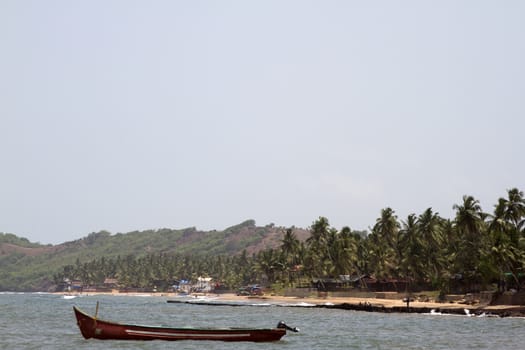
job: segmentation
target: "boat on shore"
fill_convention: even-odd
[[[226,341],[230,342],[239,341],[266,342],[278,341],[286,334],[287,330],[298,332],[297,328],[292,328],[288,326],[283,322],[279,322],[276,328],[176,328],[153,326],[122,324],[98,319],[98,302],[97,305],[97,310],[94,317],[73,306],[74,311],[81,334],[85,339],[126,340],[167,340],[171,341],[180,340],[205,340]]]

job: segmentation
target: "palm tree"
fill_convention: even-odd
[[[282,243],[281,248],[282,253],[288,258],[290,264],[295,265],[297,258],[297,253],[299,249],[300,242],[294,232],[294,227],[287,229],[281,242]]]
[[[256,259],[256,263],[254,267],[255,270],[259,275],[261,279],[267,278],[269,283],[275,282],[276,274],[278,270],[279,257],[274,249],[267,249],[269,250],[264,250],[259,253]]]
[[[340,232],[335,235],[334,241],[330,248],[331,248],[330,256],[332,257],[333,275],[348,275],[354,270],[357,253],[357,245],[355,241],[350,228],[348,227],[343,227]]]
[[[421,281],[423,277],[423,260],[422,262],[423,254],[423,249],[418,235],[417,218],[415,214],[410,214],[406,221],[402,222],[402,226],[399,233],[401,246],[401,271],[403,271],[407,280],[410,280],[410,275],[417,281]]]
[[[460,205],[456,204],[452,207],[456,210],[455,225],[460,241],[460,248],[458,252],[458,265],[463,267],[463,275],[467,282],[470,284],[482,277],[479,272],[478,268],[480,263],[481,254],[483,247],[487,240],[483,235],[484,231],[484,219],[486,215],[482,211],[479,201],[470,196],[463,196],[463,203]]]
[[[518,232],[523,226],[525,222],[525,202],[524,193],[516,188],[508,190],[508,199],[504,201],[505,203],[505,210],[503,216],[505,220],[511,223]]]
[[[517,288],[519,289],[520,284],[518,276],[519,271],[523,269],[524,256],[522,244],[524,240],[520,238],[520,229],[523,224],[523,216],[525,216],[525,202],[523,198],[523,193],[516,189],[508,190],[508,199],[500,198],[497,205],[495,207],[494,214],[490,216],[488,228],[491,242],[491,248],[486,254],[488,259],[491,263],[492,268],[498,272],[500,282],[499,284],[502,288],[506,273],[510,274],[513,278]]]
[[[356,244],[356,254],[354,268],[359,277],[360,281],[361,288],[367,288],[366,282],[363,278],[365,274],[370,274],[369,265],[370,257],[369,240],[361,237],[358,233],[354,233],[354,240]]]
[[[443,241],[443,248],[441,252],[442,272],[442,277],[443,281],[442,290],[443,294],[450,292],[450,283],[452,279],[456,277],[458,272],[463,270],[462,266],[457,265],[460,261],[459,257],[461,249],[461,244],[455,223],[449,219],[442,219],[440,224],[441,228],[441,233]]]
[[[370,253],[372,260],[372,265],[377,278],[383,278],[398,274],[398,269],[400,265],[398,250],[399,238],[399,231],[400,225],[394,211],[390,208],[386,208],[381,210],[381,216],[376,221],[369,238],[371,245],[371,249]]]
[[[291,282],[293,278],[292,277],[291,271],[296,269],[294,269],[297,264],[297,257],[300,245],[300,242],[297,237],[293,231],[293,227],[287,229],[285,233],[282,241],[281,250],[282,254],[285,258],[286,262],[286,269],[288,272],[288,280]]]
[[[327,218],[323,217],[319,217],[312,225],[310,229],[310,237],[306,241],[309,246],[313,249],[319,252],[324,251],[330,229],[329,223]]]
[[[483,220],[485,215],[482,211],[478,200],[475,199],[471,196],[463,196],[463,205],[454,204],[453,209],[457,210],[455,220],[456,226],[460,229],[463,234],[467,235],[471,238],[479,239],[479,234],[481,233],[483,225]]]
[[[433,213],[432,209],[428,208],[424,213],[420,215],[417,221],[417,228],[420,239],[420,246],[422,250],[422,255],[426,261],[422,261],[427,280],[431,281],[435,285],[441,285],[442,270],[443,266],[442,259],[443,240],[440,222],[441,224],[441,219],[437,213]]]
[[[305,241],[308,245],[308,249],[307,264],[312,273],[318,276],[325,276],[331,273],[332,260],[330,246],[333,244],[336,233],[335,229],[329,227],[328,219],[324,217],[320,217],[311,226],[310,230],[311,236]]]

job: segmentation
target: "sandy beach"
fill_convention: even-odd
[[[336,306],[345,304],[354,306],[369,305],[375,308],[396,309],[402,309],[407,307],[407,303],[400,299],[359,298],[355,297],[337,297],[315,298],[311,297],[303,298],[279,296],[272,295],[259,297],[236,296],[235,294],[226,294],[217,296],[220,300],[229,301],[252,300],[265,300],[269,302],[296,304],[300,302],[308,304],[323,305],[332,304]],[[462,310],[466,309],[478,311],[519,310],[525,309],[523,305],[496,305],[474,304],[470,305],[454,302],[443,303],[431,302],[411,301],[409,306],[414,309],[420,309],[451,310]]]
[[[213,294],[215,293],[209,293],[205,294],[195,294],[188,296],[203,304],[208,302],[216,304],[222,302],[226,303],[231,302],[239,303],[246,302],[263,302],[284,305],[288,304],[293,305],[301,304],[321,307],[368,311],[387,312],[427,312],[434,310],[445,313],[458,314],[464,314],[465,312],[473,314],[481,314],[483,313],[501,316],[510,316],[525,317],[525,306],[521,305],[497,305],[475,304],[468,305],[463,303],[453,302],[442,303],[426,301],[425,302],[415,300],[410,302],[410,310],[407,310],[407,304],[401,299],[368,298],[352,297],[293,297],[274,295],[252,296],[241,296],[231,293]],[[84,293],[84,295],[140,296],[163,297],[176,299],[180,299],[180,295],[176,293],[126,293],[114,291],[112,292],[92,292]]]

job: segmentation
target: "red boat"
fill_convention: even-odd
[[[152,326],[134,325],[122,324],[101,320],[95,316],[91,316],[80,310],[74,306],[74,311],[80,331],[85,339],[93,338],[98,339],[121,340],[203,340],[230,341],[242,341],[265,342],[278,341],[285,335],[287,330],[297,332],[297,328],[292,328],[280,321],[276,328],[268,329],[230,328],[201,329],[193,328],[172,328]],[[97,310],[96,314],[98,314],[98,303]]]

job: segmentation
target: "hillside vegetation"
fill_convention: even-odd
[[[253,220],[248,220],[240,224],[230,227],[222,231],[200,231],[193,227],[178,230],[166,229],[151,230],[112,234],[106,231],[92,233],[81,239],[56,245],[41,245],[13,235],[0,233],[0,291],[40,291],[54,289],[53,276],[61,271],[64,266],[87,262],[105,257],[106,259],[130,256],[138,258],[154,253],[200,256],[236,255],[245,250],[247,255],[252,255],[264,249],[279,246],[283,235],[283,229],[269,225],[263,227],[257,226]],[[297,230],[304,240],[308,234],[306,230]]]

